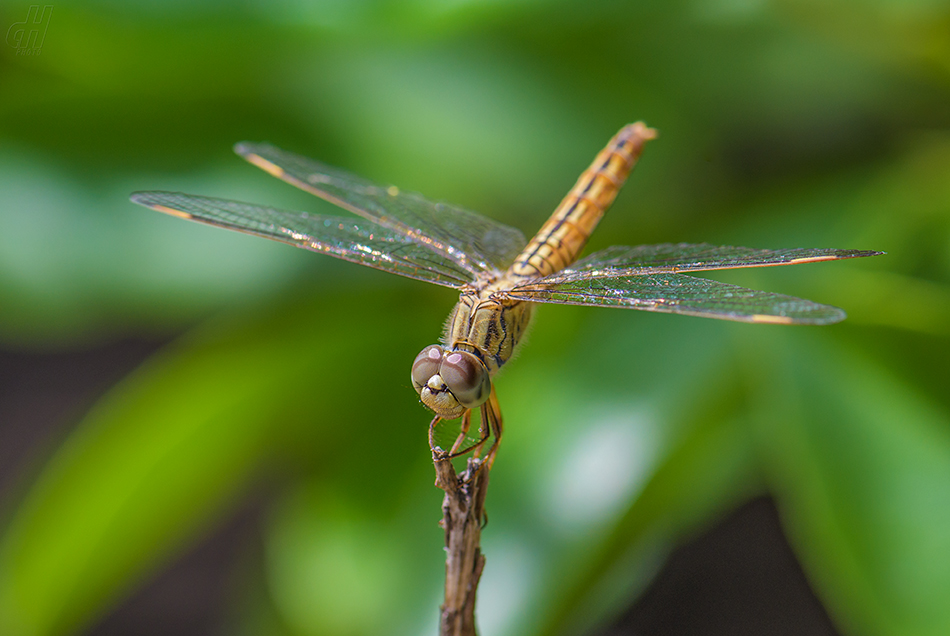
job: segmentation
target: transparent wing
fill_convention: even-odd
[[[264,143],[241,142],[235,146],[235,152],[252,163],[287,182],[376,223],[404,233],[418,242],[427,244],[441,251],[460,266],[473,273],[495,270],[505,270],[526,244],[525,238],[519,230],[496,222],[481,215],[450,204],[433,202],[415,193],[403,192],[394,186],[383,187],[345,171]]]
[[[227,200],[170,192],[136,192],[130,197],[133,202],[169,214],[272,239],[392,273],[449,287],[458,288],[473,281],[473,275],[440,252],[396,230],[366,221],[355,223],[353,218],[325,216],[254,205]]]
[[[692,315],[746,322],[788,324],[831,324],[845,319],[845,313],[840,309],[785,295],[753,290],[719,282],[675,273],[636,276],[598,276],[577,278],[561,282],[550,282],[556,275],[513,288],[506,294],[512,298],[534,302],[622,307],[651,311]]]
[[[708,244],[668,244],[635,246],[613,246],[587,256],[560,273],[565,276],[582,275],[603,270],[617,270],[612,274],[639,275],[643,274],[680,272],[783,265],[879,255],[883,252],[855,250],[829,249],[791,249],[773,250],[728,246],[716,246]]]

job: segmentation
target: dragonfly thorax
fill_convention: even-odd
[[[533,304],[508,298],[503,291],[494,291],[494,287],[503,289],[504,281],[498,281],[490,287],[479,292],[463,293],[448,319],[443,345],[448,350],[467,350],[479,358],[493,377],[513,355],[517,346],[528,327],[533,313]]]
[[[447,419],[459,418],[467,411],[483,404],[491,393],[491,378],[512,355],[531,318],[532,304],[507,298],[499,289],[499,279],[490,284],[463,293],[448,320],[443,345],[429,345],[416,357],[412,369],[413,385],[423,403],[440,417]]]

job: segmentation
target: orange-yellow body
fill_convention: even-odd
[[[531,240],[507,271],[484,281],[461,294],[459,301],[449,318],[443,343],[447,351],[464,350],[479,357],[493,376],[510,358],[529,324],[535,304],[508,298],[504,291],[528,280],[543,277],[563,269],[575,261],[598,223],[613,201],[637,160],[646,141],[655,137],[656,132],[639,122],[622,128],[598,155],[544,225]]]

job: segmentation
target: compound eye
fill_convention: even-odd
[[[469,409],[477,407],[488,399],[491,387],[487,370],[481,361],[474,355],[465,351],[455,351],[445,355],[439,371],[444,382],[459,403]]]
[[[419,394],[432,376],[439,372],[439,368],[444,352],[443,348],[438,345],[432,345],[425,348],[415,359],[412,366],[411,375],[414,388]]]

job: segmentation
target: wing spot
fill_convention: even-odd
[[[751,316],[751,321],[755,323],[770,324],[792,324],[795,322],[791,317],[783,316],[756,314]]]
[[[824,261],[831,260],[838,260],[840,257],[836,255],[826,255],[824,256],[804,257],[800,258],[792,259],[786,263],[789,264],[794,264],[814,262]],[[776,263],[779,264],[784,264],[782,263]]]
[[[255,154],[248,154],[244,156],[249,162],[262,169],[274,176],[279,178],[283,178],[285,171],[275,164]]]
[[[151,205],[152,209],[177,217],[190,220],[194,220],[194,216],[188,213],[172,208],[162,205]]]

